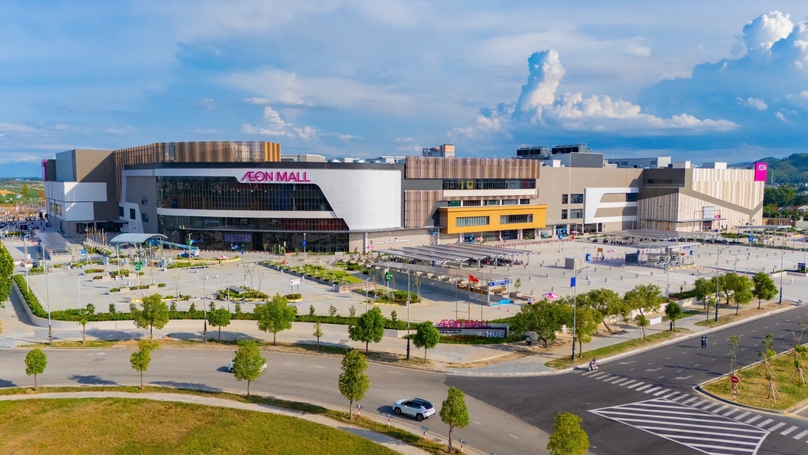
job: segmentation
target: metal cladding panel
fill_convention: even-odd
[[[337,218],[343,218],[351,231],[402,228],[402,173],[400,169],[308,169],[296,168],[291,162],[289,167],[284,169],[234,168],[162,168],[124,171],[124,176],[226,177],[230,176],[247,185],[304,183],[317,185],[328,200]]]
[[[514,159],[508,158],[501,159],[495,158],[447,158],[407,156],[406,161],[406,178],[411,179],[437,179],[460,178],[491,178],[514,179],[535,179],[539,177],[539,162],[535,160]]]

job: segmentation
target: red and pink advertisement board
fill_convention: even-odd
[[[765,162],[754,162],[754,181],[767,181],[767,174],[768,164]]]

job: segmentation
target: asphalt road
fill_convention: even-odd
[[[580,372],[547,377],[501,378],[448,377],[448,383],[464,390],[467,394],[520,418],[546,432],[551,432],[555,415],[562,411],[569,411],[581,416],[592,445],[592,452],[605,454],[634,453],[694,454],[704,453],[664,437],[673,434],[673,427],[660,430],[665,415],[682,415],[681,419],[699,421],[703,407],[715,410],[721,409],[722,404],[695,399],[694,386],[711,378],[725,374],[729,371],[729,336],[741,335],[738,359],[740,367],[758,361],[757,353],[762,347],[761,339],[768,333],[774,334],[776,350],[782,351],[793,346],[791,331],[798,331],[797,320],[808,321],[808,308],[801,307],[708,334],[708,348],[700,349],[700,336],[603,364],[597,373]],[[749,413],[740,421],[753,420],[752,425],[741,426],[736,433],[769,420],[772,429],[756,449],[758,454],[785,454],[808,453],[808,420],[764,414],[755,420],[756,413]],[[683,410],[672,407],[661,414],[639,417],[638,409],[621,409],[611,415],[627,419],[629,423],[620,423],[592,412],[596,410],[667,397],[692,404]],[[713,432],[739,424],[728,418],[712,427],[697,429],[707,431],[699,436],[707,440],[715,439]],[[701,449],[708,453],[755,453],[745,451],[735,452],[714,447]],[[658,435],[634,427],[643,424]],[[743,415],[744,410],[734,412],[733,418]],[[721,413],[732,413],[732,407],[726,407]],[[700,441],[712,446],[713,441]],[[799,440],[793,438],[802,434]]]
[[[266,373],[250,387],[252,393],[347,408],[348,403],[339,393],[337,386],[341,358],[286,353],[266,352],[268,367]],[[233,350],[163,349],[153,353],[153,361],[144,379],[150,384],[159,386],[203,388],[208,390],[246,392],[246,383],[238,383],[225,368],[233,356]],[[75,350],[49,349],[47,371],[39,377],[39,385],[139,385],[139,377],[129,364],[130,350]],[[547,443],[546,435],[515,417],[472,397],[468,397],[467,402],[472,423],[466,429],[455,429],[453,438],[466,440],[468,445],[485,453],[510,454],[536,453],[538,447],[543,449]],[[363,413],[392,414],[391,404],[398,399],[420,397],[432,401],[438,409],[447,394],[446,375],[370,363],[369,372],[371,387],[362,402]],[[31,386],[34,380],[24,374],[24,350],[2,350],[0,354],[0,387]],[[446,436],[449,431],[437,415],[420,423],[406,417],[392,417],[410,424],[417,433],[423,423],[431,432]]]

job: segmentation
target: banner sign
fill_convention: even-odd
[[[765,182],[767,180],[767,176],[768,164],[764,162],[754,162],[754,181],[761,181]]]

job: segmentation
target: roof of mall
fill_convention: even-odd
[[[146,234],[128,233],[120,234],[110,240],[109,242],[111,245],[132,244],[141,244],[151,239],[155,239],[164,240],[168,238],[164,235],[160,234]]]

